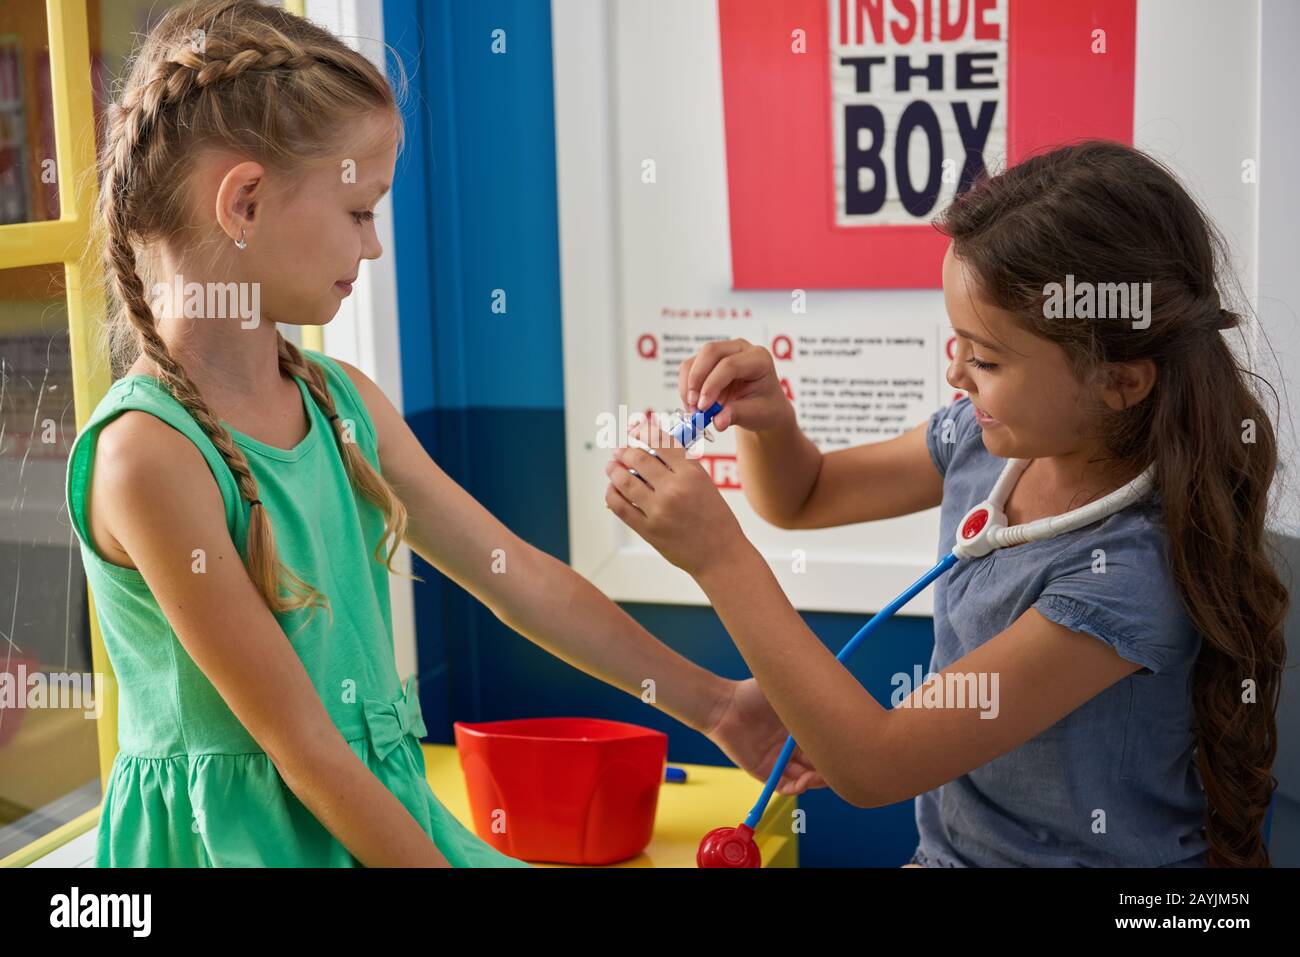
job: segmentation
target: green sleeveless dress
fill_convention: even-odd
[[[241,557],[245,555],[249,510],[226,463],[187,411],[150,375],[131,375],[114,383],[74,442],[68,461],[67,500],[106,649],[119,685],[118,746],[102,802],[96,859],[99,867],[232,866],[341,867],[362,866],[289,789],[270,760],[185,651],[139,571],[108,562],[91,546],[86,507],[98,431],[121,412],[138,409],[156,416],[193,441],[206,460],[224,499],[228,528]],[[427,782],[420,738],[427,734],[413,680],[400,684],[394,654],[387,570],[372,557],[384,529],[383,513],[350,487],[330,423],[301,379],[296,378],[311,428],[293,449],[276,448],[230,429],[245,454],[271,518],[280,555],[288,567],[327,596],[334,614],[301,610],[276,616],[341,734],[368,769],[400,800],[454,866],[528,866],[493,849],[464,827],[435,797]],[[371,464],[379,468],[373,421],[343,368],[321,353],[305,349],[305,355],[323,368],[338,412]]]

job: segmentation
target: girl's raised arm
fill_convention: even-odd
[[[818,471],[807,497],[797,509],[773,524],[785,529],[819,529],[901,516],[939,506],[942,500],[943,481],[929,454],[926,439],[927,423],[922,423],[895,438],[822,454]],[[742,434],[737,443],[743,457],[746,450],[762,444],[764,437]],[[800,433],[799,438],[810,445],[810,441]]]
[[[830,787],[851,803],[869,808],[893,803],[929,790],[995,758],[1042,732],[1086,701],[1140,667],[1099,640],[1052,621],[1031,607],[1005,630],[943,672],[993,686],[993,713],[971,709],[883,708],[809,628],[783,592],[765,557],[749,542],[705,471],[680,448],[659,446],[657,455],[631,448],[613,469],[607,501],[620,519],[700,584],[777,714]],[[1128,647],[1128,653],[1160,665],[1150,648]],[[703,543],[700,528],[710,530]],[[629,474],[634,468],[644,481]]]
[[[281,627],[257,591],[231,539],[221,495],[200,452],[185,436],[146,412],[128,411],[105,427],[99,435],[90,500],[114,504],[103,523],[141,573],[186,651],[273,763],[290,789],[329,831],[365,866],[449,866],[443,854],[398,799],[373,775],[342,737]],[[207,558],[205,574],[192,572],[192,551],[203,548]]]
[[[738,466],[744,495],[757,513],[774,526],[789,529],[816,529],[900,516],[938,506],[942,497],[942,478],[928,455],[925,423],[894,439],[823,454],[800,430],[791,404],[780,385],[771,354],[765,348],[737,339],[707,343],[698,354],[684,361],[679,369],[679,387],[684,408],[706,407],[718,400],[725,408],[713,421],[720,430],[737,425]]]

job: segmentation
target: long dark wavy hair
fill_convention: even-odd
[[[1206,834],[1209,866],[1270,866],[1261,830],[1276,782],[1272,773],[1277,747],[1277,706],[1286,652],[1282,626],[1289,602],[1264,529],[1278,458],[1276,432],[1257,391],[1265,382],[1239,362],[1222,331],[1239,326],[1244,314],[1230,309],[1219,291],[1236,288],[1224,237],[1166,166],[1132,146],[1094,139],[1037,154],[996,175],[983,174],[940,215],[935,226],[953,241],[953,252],[975,275],[985,299],[1013,315],[1024,328],[1063,347],[1082,382],[1106,363],[1150,359],[1157,365],[1157,384],[1142,402],[1120,412],[1097,408],[1098,433],[1114,461],[1135,470],[1154,464],[1167,540],[1167,558],[1187,613],[1203,639],[1193,678],[1197,767],[1207,802]],[[1126,321],[1049,318],[1043,302],[1048,283],[1064,283],[1068,273],[1079,283],[1151,283],[1146,329]]]

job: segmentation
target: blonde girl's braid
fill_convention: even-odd
[[[103,247],[109,285],[121,307],[108,321],[110,350],[127,341],[157,366],[160,380],[204,431],[232,472],[241,497],[251,505],[245,561],[249,576],[273,613],[330,606],[327,599],[278,560],[270,516],[260,502],[258,484],[242,451],[203,399],[191,378],[167,349],[146,296],[137,254],[158,241],[175,240],[188,229],[186,175],[194,144],[218,143],[239,150],[289,177],[292,169],[337,149],[339,119],[379,109],[389,111],[401,136],[401,115],[386,79],[369,61],[314,24],[252,0],[201,0],[171,10],[148,36],[134,62],[120,102],[110,107],[99,162],[101,181],[95,247]],[[388,568],[406,527],[406,511],[395,492],[344,434],[322,371],[282,336],[278,338],[280,368],[303,378],[317,403],[330,415],[349,481],[388,516],[384,535],[375,557]],[[394,540],[386,559],[378,553],[391,536]]]
[[[338,414],[324,374],[316,363],[307,360],[297,345],[280,335],[279,340],[280,369],[303,379],[317,404],[329,418],[350,483],[368,500],[382,510],[386,516],[385,531],[374,551],[375,560],[386,566],[391,573],[404,574],[392,567],[392,560],[405,536],[408,511],[389,483],[374,469],[361,451],[353,433],[356,424],[342,419]],[[419,576],[408,576],[420,581]]]

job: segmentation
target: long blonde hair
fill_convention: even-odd
[[[292,191],[304,167],[337,154],[341,128],[378,110],[392,116],[400,145],[403,127],[398,99],[381,71],[326,30],[282,10],[250,0],[196,0],[170,10],[150,33],[134,56],[119,98],[110,104],[97,165],[100,187],[93,254],[105,257],[107,291],[118,307],[111,309],[100,340],[115,376],[143,352],[158,368],[161,381],[209,437],[234,475],[241,497],[251,504],[259,499],[258,485],[240,448],[212,411],[158,332],[142,274],[154,279],[158,243],[179,241],[189,229],[188,174],[195,151],[209,146],[238,152],[282,175]],[[405,535],[407,513],[402,501],[346,433],[320,365],[307,360],[295,344],[279,335],[278,354],[281,371],[301,379],[330,421],[351,486],[384,512],[387,524],[373,556],[393,574],[392,560]],[[245,560],[247,572],[273,613],[330,606],[327,599],[280,562],[267,509],[251,506]]]

